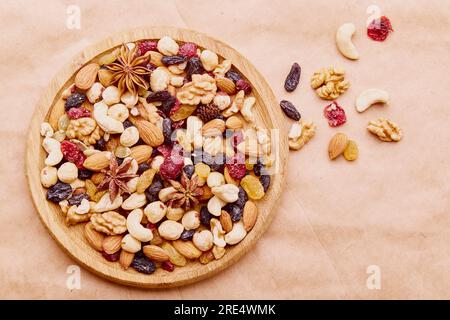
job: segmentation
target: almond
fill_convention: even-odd
[[[90,63],[79,70],[76,76],[74,81],[76,86],[80,89],[85,90],[89,89],[94,83],[96,79],[98,71],[99,71],[100,67],[97,63]]]
[[[230,95],[232,95],[235,93],[236,89],[236,87],[233,81],[232,80],[225,77],[219,77],[221,76],[217,77],[216,78],[216,84],[219,89]]]
[[[228,118],[226,122],[226,127],[230,129],[236,130],[237,129],[243,128],[243,123],[241,119],[237,116],[232,116]]]
[[[225,130],[225,123],[223,120],[219,119],[213,119],[205,124],[202,128],[202,135],[205,136],[221,136],[222,134]]]
[[[230,232],[232,229],[233,223],[232,225],[232,220],[230,215],[227,211],[223,210],[221,211],[220,222],[221,224],[223,229],[225,232],[226,233]]]
[[[103,245],[104,235],[101,233],[95,230],[92,224],[90,222],[85,225],[84,232],[85,237],[88,242],[95,250],[99,251],[103,251]]]
[[[120,265],[126,270],[131,264],[134,258],[135,254],[133,253],[128,252],[124,250],[122,250],[120,254],[119,261]]]
[[[188,263],[187,262],[186,258],[177,251],[172,245],[167,242],[163,242],[161,246],[169,256],[169,259],[174,265],[179,266],[184,266]]]
[[[344,152],[348,144],[348,137],[343,133],[336,133],[330,141],[328,149],[329,156],[330,160],[332,160],[336,158]]]
[[[111,236],[106,236],[103,241],[102,245],[103,251],[107,253],[108,254],[113,254],[120,250],[121,248],[122,236],[120,235],[115,235]]]
[[[244,207],[243,214],[243,221],[244,227],[247,232],[251,230],[255,224],[257,219],[258,213],[257,206],[251,201],[247,201]]]
[[[134,158],[138,163],[139,164],[143,163],[149,160],[151,156],[153,149],[152,147],[145,145],[140,145],[131,148],[131,152],[130,157]]]
[[[155,245],[147,245],[143,247],[143,251],[144,255],[148,257],[150,259],[159,262],[163,262],[169,260],[169,256],[164,249]]]
[[[158,127],[150,122],[145,120],[135,120],[134,123],[138,130],[141,138],[146,144],[152,146],[152,147],[156,147],[160,145],[164,142],[164,138],[162,130]]]
[[[90,156],[84,161],[83,166],[87,169],[91,170],[92,171],[100,171],[103,169],[108,167],[110,162],[111,153],[107,151],[103,151],[103,152],[96,153]]]
[[[199,258],[202,254],[202,253],[203,252],[196,248],[192,241],[187,241],[177,240],[172,242],[173,245],[176,250],[182,255],[188,259],[195,259]]]

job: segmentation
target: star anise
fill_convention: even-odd
[[[145,66],[148,60],[149,55],[148,54],[141,56],[137,55],[138,46],[135,46],[131,51],[125,44],[120,48],[120,52],[117,61],[105,66],[113,73],[112,83],[118,83],[118,90],[122,93],[127,90],[134,94],[137,92],[138,88],[148,89],[148,83],[144,77],[152,72]]]
[[[184,206],[184,210],[188,210],[194,207],[200,201],[196,198],[203,194],[203,189],[199,185],[198,177],[195,173],[190,180],[183,171],[180,182],[172,180],[169,180],[170,184],[175,188],[176,192],[172,193],[169,197],[169,206],[176,208]]]
[[[132,159],[128,158],[124,160],[120,167],[115,156],[111,154],[110,164],[108,170],[104,169],[101,172],[105,174],[105,178],[98,186],[98,190],[103,190],[107,188],[109,189],[109,194],[111,202],[113,202],[117,196],[123,193],[131,193],[126,183],[130,179],[138,175],[131,173],[127,173],[131,165]]]

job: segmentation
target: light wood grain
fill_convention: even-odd
[[[277,102],[273,93],[266,81],[247,59],[232,48],[220,41],[200,33],[189,30],[164,27],[152,27],[150,28],[141,28],[117,34],[87,48],[67,64],[56,76],[50,84],[38,103],[28,133],[26,159],[26,173],[34,204],[42,221],[52,236],[63,249],[75,260],[89,270],[107,279],[126,285],[150,288],[165,288],[183,285],[204,279],[224,269],[234,263],[249,250],[267,228],[276,212],[273,207],[281,195],[284,178],[284,172],[288,151],[287,143],[283,138],[276,142],[278,173],[273,175],[270,190],[263,200],[258,202],[259,216],[256,225],[242,242],[228,250],[226,255],[221,259],[202,266],[199,262],[192,262],[182,268],[176,268],[174,272],[169,273],[159,269],[152,275],[144,275],[131,270],[123,271],[118,263],[111,263],[102,258],[100,254],[92,249],[84,239],[82,225],[68,228],[65,224],[60,208],[45,199],[46,191],[41,185],[39,176],[45,157],[45,153],[41,147],[41,138],[38,133],[41,122],[50,118],[56,118],[53,113],[53,108],[60,106],[60,93],[73,82],[74,74],[83,66],[102,53],[123,43],[145,39],[158,39],[166,34],[179,41],[189,41],[216,52],[224,58],[232,60],[235,67],[253,84],[253,94],[257,100],[256,116],[258,124],[265,127],[280,129],[280,137],[285,137],[285,128],[281,114],[277,107]]]

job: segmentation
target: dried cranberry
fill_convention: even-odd
[[[170,156],[172,151],[172,147],[168,145],[162,145],[158,147],[157,148],[157,149],[161,155],[162,155],[166,158]]]
[[[173,272],[175,267],[173,263],[169,261],[165,261],[161,263],[161,268],[169,272]]]
[[[229,175],[233,178],[238,180],[242,178],[246,175],[245,156],[241,153],[236,153],[234,156],[227,159],[226,168],[228,169]]]
[[[301,117],[300,113],[299,112],[295,106],[289,101],[285,100],[282,100],[280,103],[280,107],[287,117],[296,121],[299,121]]]
[[[146,274],[152,274],[156,269],[156,267],[155,263],[142,254],[136,254],[131,265],[136,271]]]
[[[290,71],[285,81],[284,87],[286,91],[291,92],[295,90],[299,83],[301,72],[301,68],[298,63],[294,63],[292,66]]]
[[[62,142],[61,143],[61,150],[65,159],[70,162],[74,163],[79,169],[84,169],[83,164],[86,158],[86,157],[82,151],[80,150],[76,144],[68,141],[64,141]]]
[[[160,174],[163,179],[168,180],[174,180],[179,176],[184,165],[184,160],[182,156],[172,154],[164,160],[160,167]]]
[[[177,56],[166,56],[162,57],[161,61],[164,65],[168,66],[173,65],[184,63],[187,59],[185,56],[179,55],[175,55]]]
[[[120,257],[120,251],[122,250],[118,250],[118,251],[112,254],[107,254],[106,252],[102,252],[102,255],[107,261],[114,262],[118,261]]]
[[[67,111],[71,109],[71,108],[75,108],[80,106],[85,102],[86,98],[85,94],[76,92],[74,93],[68,97],[65,103],[65,110]]]
[[[373,20],[369,25],[367,29],[367,35],[372,39],[376,41],[384,41],[393,29],[390,20],[385,16],[381,16],[381,17]]]
[[[191,80],[193,74],[202,74],[204,71],[203,66],[199,58],[195,56],[195,57],[190,58],[187,63],[187,65],[185,70],[187,74],[187,79],[190,80]]]
[[[164,143],[167,144],[171,144],[172,126],[172,122],[170,118],[164,118],[162,122],[163,133],[164,139]]]
[[[334,127],[340,126],[346,123],[346,115],[344,109],[342,108],[334,101],[329,105],[325,107],[324,111],[324,115],[328,120],[328,122],[329,126]]]
[[[150,93],[150,95],[146,98],[147,102],[154,102],[163,101],[168,99],[172,96],[170,94],[167,90],[162,90],[164,91],[158,91]]]
[[[77,119],[85,117],[90,117],[91,115],[90,111],[83,107],[74,107],[67,111],[67,116],[71,119]]]
[[[81,204],[81,202],[83,199],[90,200],[90,198],[88,194],[84,193],[78,193],[80,194],[72,195],[68,200],[69,205],[75,205],[77,206]]]
[[[244,141],[244,138],[243,133],[240,129],[239,131],[234,132],[230,142],[232,147],[235,149],[236,149],[238,145]]]
[[[138,43],[138,49],[139,55],[144,55],[146,52],[151,51],[157,51],[157,42],[155,41],[143,41]]]
[[[237,91],[244,90],[245,94],[249,94],[252,90],[251,85],[246,81],[242,79],[238,79],[240,80],[236,81],[236,89],[239,90]]]
[[[46,197],[46,199],[55,203],[58,203],[66,199],[71,195],[72,191],[72,187],[68,184],[67,184],[60,181],[48,189]]]
[[[180,238],[181,240],[186,241],[191,240],[193,236],[196,231],[194,230],[184,230],[181,235]]]
[[[225,75],[225,77],[230,79],[234,82],[236,83],[237,81],[241,79],[241,77],[239,73],[235,71],[229,70],[231,71],[228,71]]]
[[[185,122],[184,118],[183,120],[175,121],[177,122],[172,122],[172,126],[173,130],[175,130],[181,128],[182,128],[185,123]]]
[[[197,55],[197,46],[196,44],[191,42],[186,42],[188,43],[184,43],[179,49],[179,54],[188,58],[196,57]]]

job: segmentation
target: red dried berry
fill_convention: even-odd
[[[170,156],[172,151],[172,147],[168,145],[162,145],[158,147],[157,146],[157,150],[166,158]]]
[[[175,180],[180,174],[184,165],[183,157],[178,156],[174,156],[172,155],[164,160],[160,167],[160,175],[163,179],[168,180]]]
[[[157,229],[156,225],[152,223],[148,222],[145,226],[145,228],[149,229],[153,231]]]
[[[376,41],[384,41],[393,29],[390,20],[385,16],[381,16],[381,17],[373,20],[369,25],[367,29],[367,35],[372,39]]]
[[[231,145],[235,150],[239,144],[244,141],[243,131],[236,131],[231,138],[231,142],[230,140]]]
[[[337,102],[333,101],[330,105],[326,106],[324,110],[324,116],[328,119],[328,123],[330,127],[335,127],[343,125],[346,121],[346,117],[345,110],[338,105]]]
[[[142,55],[149,51],[157,51],[157,42],[153,41],[145,41],[138,43],[139,54]]]
[[[194,43],[188,42],[184,44],[179,48],[179,54],[188,58],[195,57],[197,56],[197,45]]]
[[[238,91],[243,90],[244,90],[245,94],[249,94],[252,90],[251,85],[246,81],[242,79],[240,79],[236,81],[236,88]]]
[[[161,263],[161,268],[169,272],[172,272],[173,271],[175,267],[174,267],[173,263],[172,263],[169,261],[165,261]]]
[[[77,119],[85,117],[90,117],[91,115],[90,111],[83,107],[78,107],[80,108],[72,108],[68,111],[67,112],[67,116],[71,119]]]
[[[121,250],[118,250],[118,251],[112,254],[107,254],[106,252],[102,252],[102,255],[107,261],[114,262],[118,261],[120,257],[120,254]]]
[[[183,127],[183,126],[185,122],[184,118],[183,120],[178,121],[174,122],[172,122],[172,126],[173,130],[175,130]]]
[[[82,151],[80,150],[76,144],[68,141],[65,141],[61,142],[61,150],[63,154],[65,160],[66,160],[73,163],[80,169],[84,169],[83,164],[86,158],[86,157]]]
[[[231,177],[238,180],[242,178],[246,175],[245,157],[246,156],[241,153],[237,153],[232,157],[228,158],[227,161],[226,166],[228,170]]]

